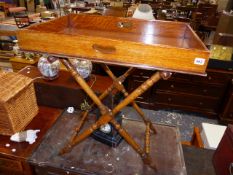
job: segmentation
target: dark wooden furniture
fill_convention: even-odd
[[[187,18],[191,18],[192,13],[196,11],[197,11],[197,7],[193,6],[179,6],[176,8],[178,15],[178,16],[182,16]]]
[[[215,169],[216,175],[232,175],[233,171],[233,148],[232,150],[233,144],[233,125],[229,125],[226,130],[218,146],[218,147],[213,156],[213,164]]]
[[[0,135],[0,174],[3,175],[11,175],[15,174],[20,175],[29,175],[33,174],[33,171],[27,162],[27,159],[30,157],[34,150],[40,143],[43,137],[62,112],[62,110],[53,108],[40,106],[38,114],[26,128],[27,129],[40,129],[40,132],[37,134],[38,136],[35,143],[31,145],[30,146],[27,142],[23,142],[19,143],[10,141],[10,137],[8,136],[4,136]],[[10,144],[10,147],[6,147],[6,144]],[[16,149],[15,153],[14,151],[13,153],[12,149]]]
[[[228,13],[223,13],[220,17],[218,26],[217,26],[215,35],[213,43],[215,44],[219,44],[228,46],[232,46],[232,42],[229,41],[228,40],[226,44],[226,41],[227,39],[224,40],[224,37],[228,38],[229,37],[223,35],[231,34],[232,35],[233,33],[233,15]],[[222,38],[224,42],[221,41]],[[232,38],[232,36],[230,37]],[[232,39],[230,40],[232,41]]]
[[[73,13],[77,13],[78,14],[79,13],[86,12],[92,9],[89,7],[72,7],[71,10]]]
[[[127,12],[127,8],[121,7],[122,8],[118,7],[107,7],[107,8],[101,11],[98,12],[100,13],[104,16],[111,16],[122,17],[126,17]]]
[[[232,92],[230,85],[232,81],[233,77],[233,72],[224,70],[216,69],[207,69],[207,77],[201,77],[193,75],[175,74],[169,79],[165,81],[163,79],[141,96],[136,99],[137,103],[146,108],[153,109],[178,109],[186,111],[198,112],[210,117],[220,117],[220,120],[224,120],[233,121],[233,119],[227,111],[231,110],[233,105],[228,94]],[[128,89],[130,92],[153,73],[150,71],[145,71],[138,70],[129,78],[128,83]],[[223,103],[226,98],[227,102],[227,105]]]
[[[224,103],[224,106],[223,111],[220,115],[220,118],[223,122],[228,123],[233,123],[233,78],[232,80],[227,91],[226,96]]]
[[[215,44],[219,44],[220,45],[233,47],[233,34],[225,33],[219,33],[217,34],[218,36],[217,40]]]
[[[30,21],[28,15],[26,14],[17,14],[19,15],[14,15],[14,17],[17,27],[20,28],[28,27],[30,25]]]
[[[52,81],[48,81],[41,78],[36,79],[38,77],[41,77],[41,75],[37,68],[33,66],[29,66],[19,72],[29,77],[37,80],[34,81],[38,105],[48,106],[57,108],[61,108],[61,109],[69,107],[75,107],[76,109],[80,109],[81,102],[82,104],[85,98],[87,101],[91,101],[90,100],[83,90],[81,88],[70,75],[70,73],[66,71],[61,71],[59,72],[59,76],[56,80]],[[100,94],[104,92],[104,90],[112,84],[112,80],[109,77],[105,76],[96,75],[92,75],[87,82],[89,86],[91,86],[95,93]],[[106,99],[109,104],[113,104],[113,98],[110,97]],[[29,72],[31,73],[26,73]]]
[[[218,11],[217,10],[218,5],[214,4],[199,4],[197,10],[195,10],[203,14],[203,20],[207,20],[209,17],[214,16],[216,15],[214,14]]]

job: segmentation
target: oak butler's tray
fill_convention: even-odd
[[[43,52],[55,55],[73,57],[80,57],[89,59],[94,61],[129,66],[131,66],[125,74],[118,78],[114,75],[106,64],[102,64],[105,71],[115,82],[98,97],[74,69],[67,60],[62,60],[67,69],[69,70],[75,79],[97,106],[100,110],[101,116],[97,121],[81,133],[76,130],[76,135],[61,152],[62,154],[70,151],[73,146],[81,142],[102,125],[110,122],[116,128],[119,133],[140,156],[145,164],[149,165],[152,169],[156,168],[150,158],[150,129],[156,131],[150,121],[146,120],[144,114],[134,101],[139,96],[143,93],[155,83],[162,78],[168,78],[172,74],[162,71],[156,72],[136,89],[128,95],[122,83],[128,75],[129,76],[134,67],[142,67],[140,68],[167,70],[173,72],[180,72],[198,74],[204,74],[208,61],[209,53],[204,45],[187,24],[174,22],[153,21],[148,21],[125,18],[82,15],[71,14],[49,22],[29,27],[18,32],[19,45],[21,49],[31,51]],[[120,126],[114,118],[119,111],[130,103],[134,104],[133,106],[143,119],[146,126],[144,151],[136,142],[124,128]],[[124,93],[125,99],[120,102],[111,110],[100,101],[107,96],[113,87]],[[85,121],[87,115],[82,115],[82,121]]]
[[[148,21],[129,18],[123,18],[108,16],[80,15],[74,14],[70,14],[54,20],[36,25],[31,26],[25,29],[19,30],[17,34],[20,48],[23,50],[41,52],[62,56],[78,57],[91,59],[93,61],[144,68],[149,69],[153,69],[168,70],[174,72],[180,72],[198,74],[204,74],[208,62],[209,54],[207,49],[188,24],[179,22],[159,21]]]

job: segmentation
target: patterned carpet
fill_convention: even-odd
[[[205,122],[206,123],[218,124],[218,121],[214,119],[209,119],[205,117],[198,114],[192,113],[185,113],[181,111],[171,110],[173,111],[165,110],[160,110],[156,111],[144,109],[143,110],[146,115],[146,116],[150,118],[152,122],[176,126],[179,128],[181,135],[181,141],[190,141],[193,133],[193,129],[195,125],[201,129],[201,123]],[[126,118],[136,119],[141,120],[141,119],[137,112],[130,107],[123,108],[123,112]]]

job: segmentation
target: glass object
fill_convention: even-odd
[[[21,57],[21,54],[20,49],[18,45],[18,40],[13,40],[14,45],[13,48],[13,52],[16,57]]]
[[[90,76],[92,69],[92,62],[88,60],[72,59],[70,59],[70,60],[72,64],[80,75],[82,76],[82,78],[86,79]]]
[[[44,55],[41,57],[40,58],[38,62],[38,68],[41,73],[44,77],[45,79],[52,80],[57,78],[59,73],[60,65],[59,59],[55,57],[51,56]]]

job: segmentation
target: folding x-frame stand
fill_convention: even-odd
[[[142,94],[154,84],[162,78],[167,80],[172,74],[169,72],[158,71],[155,73],[141,85],[135,90],[129,94],[128,93],[122,84],[126,78],[133,70],[133,68],[129,68],[123,75],[118,78],[113,74],[107,65],[103,64],[102,67],[113,81],[113,84],[108,88],[98,97],[88,85],[78,72],[73,67],[69,60],[64,60],[63,58],[62,62],[70,72],[77,82],[94,102],[91,106],[96,105],[100,109],[101,117],[93,124],[88,128],[79,134],[79,130],[80,131],[88,115],[88,111],[85,111],[82,116],[81,120],[79,124],[76,128],[76,132],[72,136],[67,146],[59,153],[63,154],[71,151],[72,147],[82,141],[93,133],[97,129],[102,125],[109,123],[111,123],[125,140],[141,157],[144,163],[148,165],[154,169],[156,169],[155,165],[152,165],[150,155],[149,156],[150,150],[150,129],[156,134],[156,130],[153,126],[150,120],[145,117],[143,112],[134,101],[136,98]],[[144,143],[144,149],[142,149],[120,124],[114,119],[115,115],[122,109],[131,103],[134,109],[139,113],[143,120],[146,126],[145,138]],[[125,97],[125,99],[115,106],[112,110],[102,103],[101,100],[105,98],[114,88],[123,93]]]

